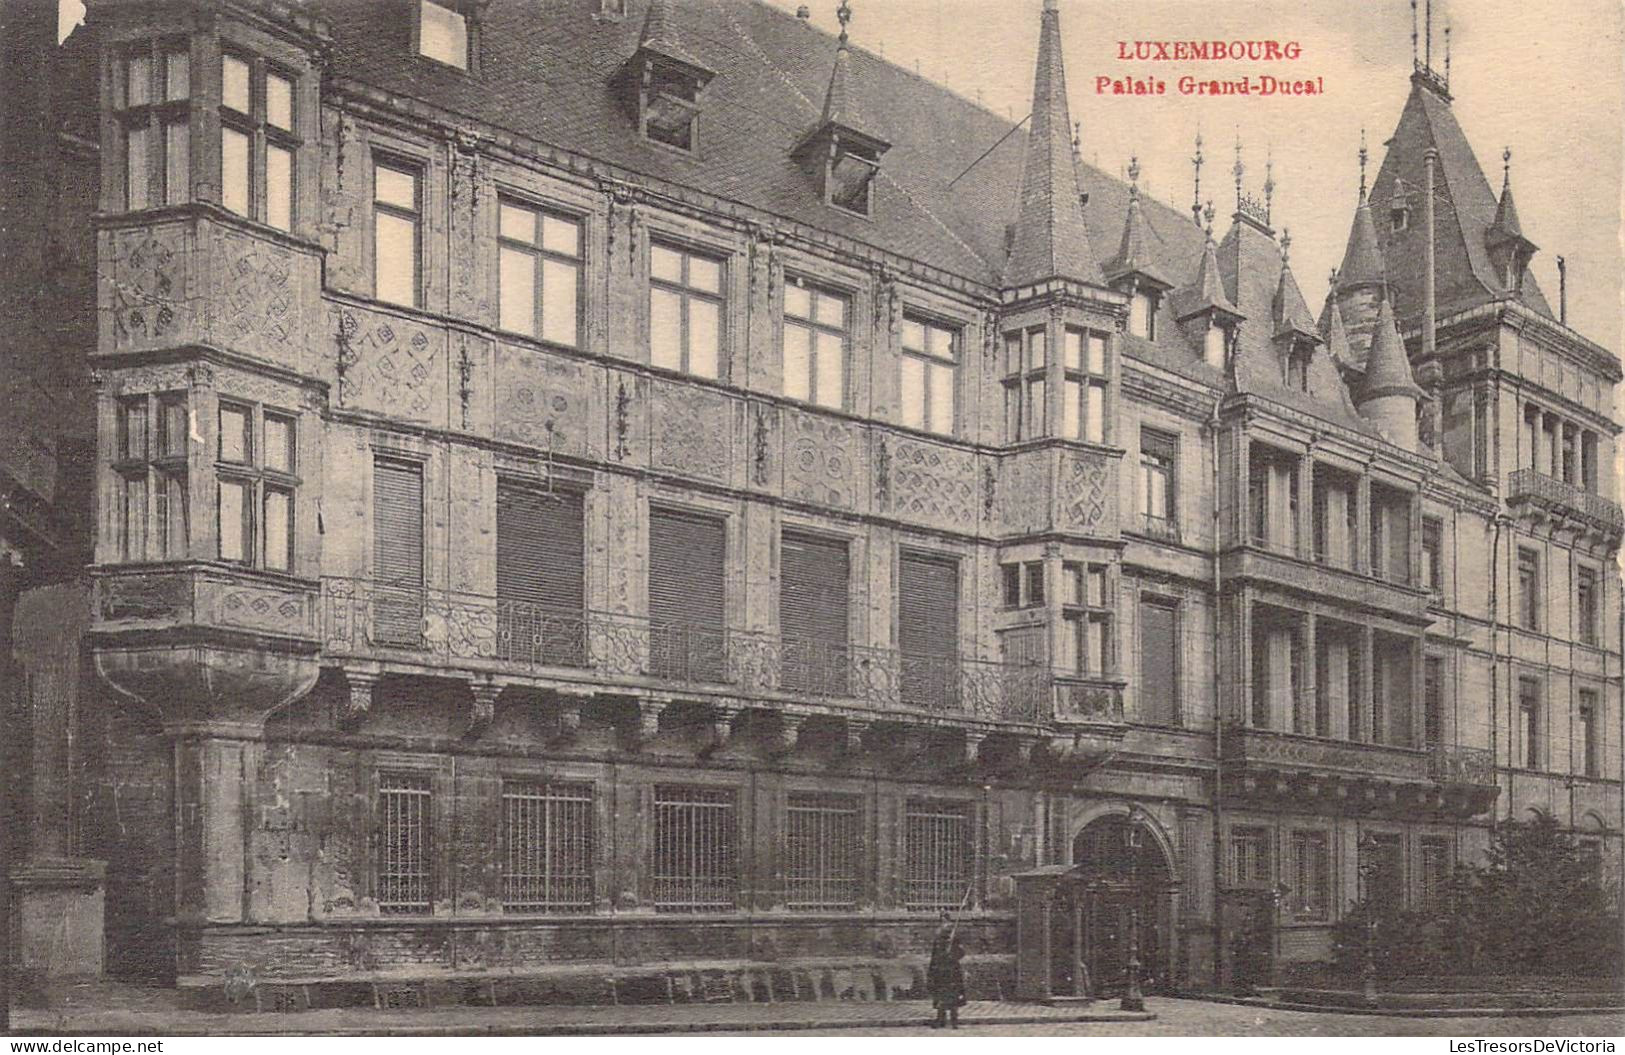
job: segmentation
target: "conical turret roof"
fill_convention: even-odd
[[[1355,213],[1342,263],[1339,269],[1336,287],[1339,291],[1382,284],[1384,278],[1385,268],[1369,203],[1363,192]]]
[[[1118,253],[1104,265],[1105,276],[1109,282],[1130,275],[1138,275],[1164,290],[1174,284],[1168,280],[1152,260],[1145,243],[1147,224],[1140,202],[1138,187],[1134,184],[1131,188],[1130,200]]]
[[[1216,246],[1210,228],[1207,234],[1202,259],[1195,279],[1191,285],[1180,290],[1175,294],[1174,303],[1176,321],[1182,322],[1205,311],[1211,310],[1238,319],[1243,317],[1225,291],[1216,254]]]
[[[1388,395],[1403,395],[1419,400],[1425,395],[1415,382],[1405,347],[1398,330],[1389,300],[1386,296],[1381,299],[1371,349],[1367,361],[1364,379],[1359,392],[1358,403],[1363,404],[1369,400]]]

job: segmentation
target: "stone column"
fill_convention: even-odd
[[[1325,705],[1318,692],[1317,617],[1312,611],[1304,615],[1301,650],[1302,660],[1301,674],[1302,682],[1300,690],[1304,700],[1301,711],[1306,717],[1305,728],[1296,731],[1309,735],[1316,735],[1320,724],[1318,718],[1321,708]]]
[[[1372,511],[1371,492],[1371,481],[1368,474],[1362,474],[1358,480],[1355,496],[1356,507],[1355,528],[1355,537],[1352,541],[1351,547],[1355,558],[1351,570],[1368,574],[1377,574],[1378,569],[1372,568],[1369,541]]]
[[[1359,729],[1355,738],[1367,742],[1372,742],[1374,734],[1373,716],[1376,688],[1375,681],[1376,671],[1374,647],[1374,629],[1369,625],[1363,625],[1360,631],[1360,643],[1358,647],[1358,656],[1351,656],[1351,662],[1357,662],[1361,673],[1358,704],[1359,712]]]

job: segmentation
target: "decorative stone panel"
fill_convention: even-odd
[[[858,509],[860,488],[864,477],[863,439],[857,427],[846,421],[795,410],[783,412],[784,432],[784,495],[788,498],[849,510]]]
[[[655,383],[650,402],[651,463],[653,467],[718,483],[729,483],[733,461],[732,442],[734,408],[732,399],[709,390],[672,383]]]
[[[338,379],[336,404],[344,408],[367,410],[397,419],[437,425],[445,425],[446,389],[445,334],[401,317],[348,306],[329,308],[328,339],[336,344]]]
[[[1049,527],[1051,518],[1050,471],[1054,455],[1048,448],[1024,451],[1001,458],[996,473],[998,483],[995,502],[1000,529],[1007,534],[1023,534],[1043,531]]]
[[[1077,451],[1064,456],[1060,501],[1062,526],[1070,530],[1094,533],[1115,533],[1117,528],[1114,504],[1116,495],[1115,460],[1098,453]]]
[[[210,287],[207,303],[211,343],[242,354],[277,362],[297,371],[307,367],[301,360],[309,347],[306,314],[313,302],[302,287],[302,254],[267,239],[255,237],[222,225],[213,225],[208,275]]]
[[[980,487],[975,458],[971,452],[942,444],[893,436],[890,442],[889,465],[891,510],[897,517],[929,526],[964,532],[972,530],[979,520]]]
[[[500,344],[496,349],[495,438],[563,454],[596,456],[598,444],[593,434],[589,402],[591,380],[586,366],[573,360]]]
[[[108,305],[112,313],[111,330],[114,351],[134,351],[185,343],[200,336],[201,322],[194,310],[195,292],[190,287],[197,250],[188,225],[172,224],[115,230],[105,237],[103,272],[109,274]]]

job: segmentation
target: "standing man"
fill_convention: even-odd
[[[960,1008],[966,1003],[964,974],[961,962],[965,954],[947,910],[941,913],[941,924],[933,942],[927,970],[927,987],[937,1014],[932,1028],[941,1028],[951,1019],[952,1028],[958,1029]]]

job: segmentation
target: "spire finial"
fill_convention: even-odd
[[[1071,141],[1074,158],[1081,157],[1081,122],[1074,120],[1072,130],[1072,139]]]
[[[1208,238],[1212,238],[1214,229],[1215,209],[1212,199],[1210,197],[1203,211],[1203,215],[1206,222],[1206,230]]]
[[[1328,289],[1335,290],[1337,282],[1338,272],[1338,268],[1334,267],[1329,270],[1328,285]]]
[[[1360,175],[1359,198],[1361,202],[1365,201],[1367,193],[1367,174],[1368,152],[1366,138],[1366,129],[1362,126],[1360,134],[1360,147],[1358,152]]]
[[[840,46],[845,47],[848,43],[848,25],[853,15],[848,0],[841,0],[836,13],[841,28],[839,38]]]
[[[1265,197],[1265,223],[1269,223],[1272,210],[1272,200],[1276,185],[1273,179],[1273,149],[1272,145],[1268,147],[1266,166],[1266,179],[1263,185],[1263,189]]]
[[[1127,172],[1130,183],[1131,200],[1137,200],[1139,196],[1138,182],[1141,171],[1137,156],[1132,154]]]
[[[1419,67],[1419,42],[1417,0],[1411,0],[1412,26],[1411,38],[1413,55],[1413,68]]]
[[[1432,43],[1432,0],[1426,0],[1425,13],[1424,61],[1427,68],[1431,71]]]
[[[1192,208],[1193,217],[1199,227],[1201,224],[1201,213],[1200,188],[1201,170],[1204,160],[1202,151],[1203,141],[1200,128],[1198,128],[1195,139],[1195,153],[1191,159],[1194,170],[1194,182]]]
[[[1509,186],[1510,182],[1510,161],[1512,154],[1509,146],[1505,146],[1503,152],[1503,165],[1504,187]]]
[[[1451,59],[1451,24],[1447,17],[1444,28],[1444,71],[1445,87],[1448,92],[1450,79]]]
[[[1281,254],[1283,271],[1288,269],[1289,265],[1289,256],[1292,239],[1289,228],[1284,227],[1282,232],[1281,245]]]
[[[1238,212],[1242,201],[1242,182],[1245,171],[1245,166],[1242,159],[1242,143],[1238,126],[1236,131],[1235,154],[1235,162],[1233,168]]]

